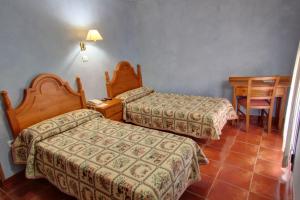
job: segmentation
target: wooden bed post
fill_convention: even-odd
[[[77,86],[78,92],[79,93],[81,94],[82,107],[85,108],[86,108],[86,102],[85,95],[82,85],[81,80],[79,76],[77,76],[76,79]]]
[[[10,99],[6,90],[2,91],[1,90],[1,94],[5,108],[5,110],[8,120],[10,126],[13,132],[13,137],[15,138],[17,137],[19,132],[20,132],[20,128],[18,123],[17,122],[17,121],[14,108],[12,106]]]
[[[108,84],[110,81],[109,75],[108,71],[105,71],[105,75],[106,81]]]
[[[137,64],[137,74],[141,88],[143,86],[142,81],[141,68],[140,64]]]
[[[1,93],[6,110],[7,109],[12,109],[11,102],[8,96],[8,92],[5,90],[3,91],[1,91]]]
[[[108,71],[105,72],[106,85],[107,95],[109,98],[113,98],[112,92],[111,94],[112,89],[110,81],[110,79]]]

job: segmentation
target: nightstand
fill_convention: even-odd
[[[113,100],[108,100],[103,102],[102,104],[95,106],[89,106],[88,104],[88,108],[96,110],[102,113],[105,118],[111,119],[117,121],[122,121],[123,119],[123,108],[122,101],[118,99],[111,99]]]

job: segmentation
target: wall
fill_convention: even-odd
[[[104,97],[106,93],[104,82],[104,71],[108,69],[112,70],[117,62],[121,59],[132,59],[129,54],[131,51],[132,45],[129,38],[129,33],[132,28],[130,21],[131,16],[128,11],[132,5],[132,1],[116,0],[45,0],[41,1],[37,0],[1,0],[0,4],[0,25],[1,29],[0,34],[0,90],[7,89],[15,107],[21,100],[24,87],[29,85],[31,79],[41,72],[50,72],[58,74],[75,86],[75,76],[80,75],[88,98]],[[10,176],[21,169],[12,163],[9,148],[7,143],[12,137],[6,118],[3,111],[3,106],[1,101],[0,116],[0,160],[3,166],[6,178]],[[79,41],[85,38],[88,29],[97,28],[105,39],[96,43],[88,43],[86,54],[89,58],[89,62],[83,64],[79,50]]]
[[[299,24],[300,14],[300,0],[284,0],[228,0],[224,1],[212,0],[140,0],[136,3],[135,26],[135,41],[137,45],[136,63],[141,64],[144,82],[161,91],[168,91],[199,95],[220,96],[231,98],[231,90],[227,80],[230,75],[255,75],[290,74],[295,60],[297,45],[300,38],[300,28]]]

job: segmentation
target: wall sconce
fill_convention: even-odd
[[[90,29],[92,30],[89,30],[87,35],[86,38],[87,41],[94,41],[94,42],[99,40],[103,40],[103,38],[98,31],[99,30],[94,29]],[[85,51],[86,50],[86,46],[84,42],[82,40],[80,43],[80,49],[81,51]]]

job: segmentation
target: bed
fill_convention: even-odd
[[[110,79],[108,72],[105,72],[107,93],[108,97],[113,98],[120,98],[123,102],[123,119],[127,122],[142,126],[160,130],[164,130],[190,136],[197,138],[203,138],[220,139],[221,131],[227,121],[237,119],[237,115],[231,103],[226,98],[218,98],[198,96],[192,96],[169,93],[164,93],[156,92],[152,89],[147,87],[143,87],[142,81],[141,68],[138,64],[136,73],[128,61],[121,61],[116,67],[112,79]]]
[[[82,200],[103,199],[131,199],[135,200],[142,199],[178,199],[189,185],[200,180],[199,165],[209,163],[199,146],[191,139],[164,132],[106,119],[97,111],[86,109],[84,92],[79,78],[77,78],[78,91],[74,91],[70,88],[69,84],[54,74],[41,74],[34,79],[29,88],[25,89],[24,99],[18,107],[13,108],[9,97],[6,91],[1,92],[7,116],[14,138],[12,146],[13,161],[17,164],[26,164],[25,175],[29,179],[45,178],[63,192]]]

